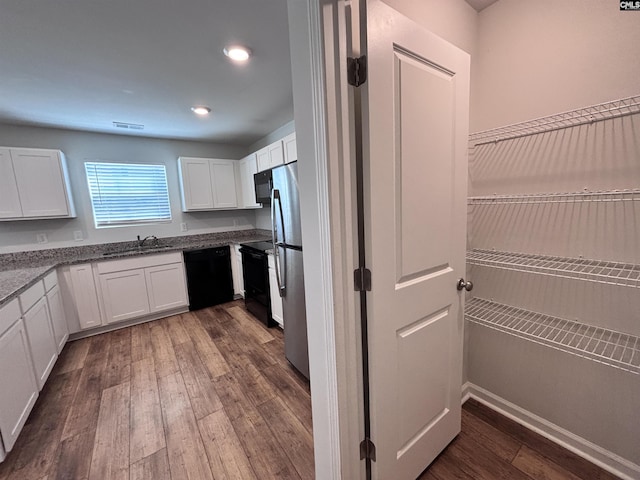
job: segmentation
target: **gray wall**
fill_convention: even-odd
[[[629,96],[639,94],[640,65],[637,46],[640,42],[640,20],[638,12],[619,12],[619,2],[596,0],[538,0],[534,1],[500,0],[478,14],[478,30],[476,51],[472,61],[471,132],[479,131]]]
[[[640,17],[619,11],[618,3],[598,0],[536,1],[501,0],[479,13],[476,54],[472,64],[471,131],[479,131],[639,94],[640,62],[633,46],[640,44]],[[636,411],[640,394],[638,376],[473,324],[467,331],[467,368],[469,381],[496,395],[630,461],[640,464],[640,421]],[[470,158],[470,188],[473,195],[551,193],[637,188],[640,183],[640,115],[636,115],[475,147]],[[635,202],[475,206],[471,209],[469,247],[504,251],[640,263],[640,211]],[[640,336],[637,314],[640,309],[640,290],[480,267],[470,268],[476,296],[509,305]]]
[[[183,213],[181,209],[177,161],[178,156],[194,156],[216,158],[240,159],[247,148],[211,143],[182,141],[82,132],[58,129],[19,126],[0,124],[0,145],[11,147],[24,147],[58,149],[65,152],[78,218],[61,220],[36,220],[0,222],[0,252],[5,253],[15,251],[131,240],[149,235],[161,237],[255,228],[256,218],[253,210],[244,210],[213,212]],[[83,163],[91,160],[122,162],[158,163],[166,165],[167,176],[172,214],[172,222],[136,226],[132,227],[95,228]],[[37,233],[45,233],[50,241],[46,244],[36,244]],[[74,231],[81,231],[84,239],[81,243],[73,240]],[[182,222],[187,223],[188,230],[185,234],[179,230]]]

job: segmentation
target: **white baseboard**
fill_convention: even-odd
[[[470,398],[477,400],[493,410],[535,432],[609,472],[625,480],[640,479],[640,466],[613,453],[514,404],[470,382],[466,382],[462,387],[462,404]]]
[[[156,313],[154,314],[139,318],[124,321],[105,325],[98,327],[85,330],[81,330],[70,334],[67,341],[69,342],[120,329],[148,322],[183,313],[189,312],[188,306],[182,306],[174,309]]]

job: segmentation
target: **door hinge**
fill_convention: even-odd
[[[360,267],[354,271],[354,289],[359,292],[366,291],[371,291],[371,271],[364,267]]]
[[[367,79],[367,59],[365,54],[361,56],[356,58],[352,57],[347,57],[347,67],[348,83],[353,86],[358,87],[364,83]]]
[[[376,449],[375,445],[370,438],[366,437],[360,444],[360,459],[369,459],[372,461],[376,461]]]

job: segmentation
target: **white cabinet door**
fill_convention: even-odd
[[[279,294],[277,280],[275,270],[273,254],[269,254],[268,259],[269,281],[272,316],[273,320],[281,327],[284,328],[283,312],[282,299]]]
[[[58,354],[61,352],[68,338],[69,334],[68,328],[64,311],[60,289],[58,285],[56,285],[46,294],[47,302],[52,323],[55,342]]]
[[[146,285],[148,292],[148,300],[151,313],[163,311],[188,305],[184,268],[182,263],[145,268]]]
[[[77,314],[79,323],[81,329],[93,328],[101,325],[101,319],[97,291],[92,269],[91,264],[72,265],[69,269],[70,274],[73,300]]]
[[[134,269],[125,271],[102,274],[99,275],[102,296],[105,312],[105,317],[106,323],[112,323],[142,316],[150,312],[144,269]]]
[[[269,151],[269,147],[267,146],[256,152],[256,156],[257,166],[258,171],[263,171],[271,168],[270,162]]]
[[[296,133],[294,132],[283,139],[284,155],[284,163],[287,164],[293,162],[297,160],[297,154]]]
[[[278,166],[284,164],[284,155],[283,144],[281,140],[277,141],[268,146],[269,154],[269,163],[271,169]]]
[[[11,450],[38,397],[38,388],[34,374],[34,369],[30,353],[27,336],[23,320],[17,320],[5,333],[0,335],[0,432],[4,448],[7,452]]]
[[[8,148],[0,148],[0,218],[11,218],[22,217],[22,212],[11,156]]]
[[[239,168],[241,191],[241,203],[243,208],[260,208],[262,205],[256,202],[254,178],[255,173],[258,171],[257,167],[256,154],[251,154],[240,161]]]
[[[180,185],[181,189],[182,203],[183,211],[200,210],[206,210],[214,208],[214,200],[212,184],[210,180],[210,172],[209,159],[203,158],[179,157],[179,163]]]
[[[240,249],[240,245],[234,245],[230,247],[231,257],[231,263],[234,292],[235,295],[239,295],[244,298],[244,287],[242,265]]]
[[[379,0],[367,0],[367,81],[362,85],[363,147],[368,153],[363,161],[365,198],[363,216],[367,241],[365,264],[376,274],[366,301],[368,322],[369,372],[371,403],[371,438],[376,448],[376,461],[371,463],[373,478],[415,479],[460,431],[464,306],[464,293],[456,289],[456,283],[465,273],[467,173],[469,100],[469,55],[431,33]]]
[[[30,349],[39,390],[42,389],[54,365],[57,358],[57,350],[54,338],[53,330],[45,297],[42,297],[38,302],[25,313],[23,315],[24,322],[29,342]]]
[[[223,160],[214,159],[209,160],[211,181],[213,192],[213,208],[238,208],[237,198],[235,171],[235,160]]]
[[[11,149],[11,154],[22,211],[24,217],[66,217],[74,215],[68,194],[61,152],[53,150],[27,149]]]

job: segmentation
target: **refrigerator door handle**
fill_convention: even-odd
[[[277,232],[277,224],[275,214],[275,192],[278,190],[271,189],[271,200],[270,204],[271,208],[272,232],[272,241],[274,248],[278,241]],[[274,255],[275,257],[275,250]]]
[[[285,255],[282,263],[284,264],[284,274],[281,275],[280,263],[280,247],[282,243],[278,242],[277,229],[277,225],[275,207],[276,199],[278,202],[278,207],[282,228],[283,242],[285,238],[284,219],[279,190],[273,188],[271,198],[272,234],[272,239],[274,247],[274,265],[278,287],[278,290],[280,297],[284,297],[286,292],[286,255]]]

